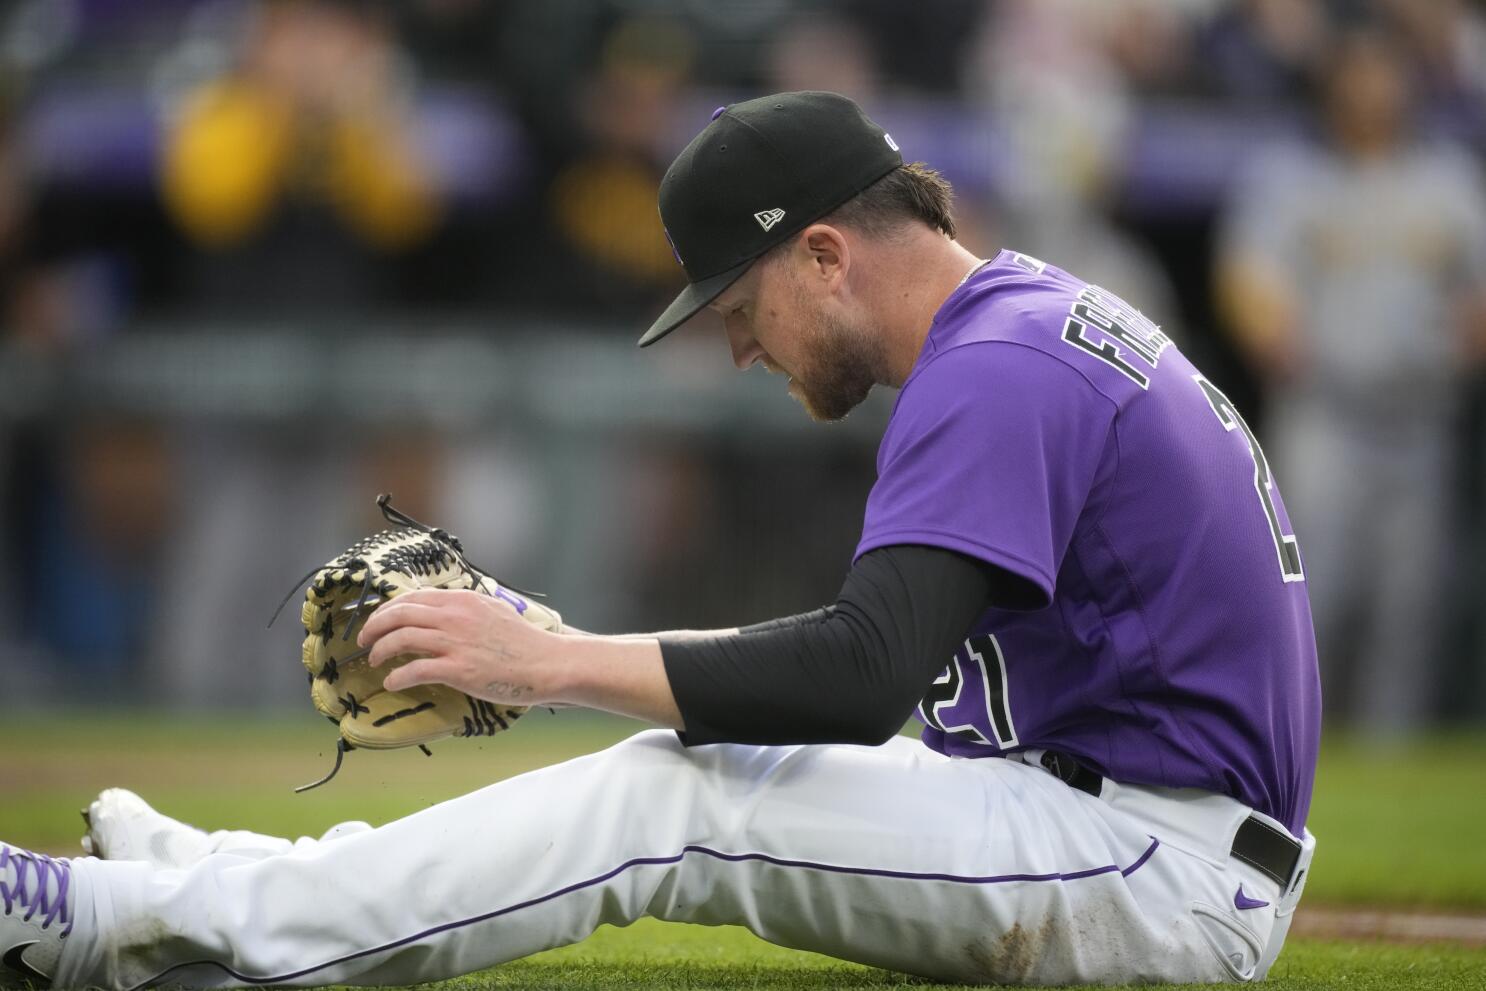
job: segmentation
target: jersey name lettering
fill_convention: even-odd
[[[1078,296],[1062,331],[1062,341],[1106,363],[1144,389],[1149,388],[1149,375],[1128,359],[1134,357],[1152,370],[1156,368],[1162,354],[1172,343],[1169,337],[1140,312],[1099,287],[1087,286]]]

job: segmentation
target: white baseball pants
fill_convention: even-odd
[[[191,986],[409,984],[451,977],[583,939],[603,923],[625,926],[644,916],[711,925],[736,923],[777,944],[948,981],[1036,984],[1244,980],[1262,977],[1277,954],[1298,896],[1226,854],[1246,808],[1224,797],[1106,785],[1103,799],[1077,791],[1037,767],[1002,759],[948,759],[905,737],[879,747],[710,745],[687,750],[667,731],[647,731],[604,751],[495,784],[373,830],[297,842],[245,834],[186,870],[137,863],[73,860],[76,925],[61,958],[57,986],[132,989],[159,983]]]

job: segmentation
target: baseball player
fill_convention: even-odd
[[[0,854],[0,954],[11,969],[64,986],[408,984],[463,974],[646,917],[744,926],[775,943],[949,981],[1027,983],[1245,981],[1264,977],[1281,948],[1315,845],[1305,828],[1318,741],[1319,688],[1302,558],[1263,450],[1233,404],[1134,307],[1071,274],[1010,249],[979,259],[955,242],[947,183],[922,165],[905,165],[894,139],[843,96],[790,92],[724,107],[673,163],[660,189],[660,212],[690,284],[640,341],[649,346],[707,307],[719,315],[735,364],[777,371],[814,418],[840,419],[877,384],[898,389],[857,549],[835,601],[816,611],[741,629],[612,637],[534,627],[505,602],[464,590],[413,590],[376,609],[358,636],[374,664],[418,654],[385,676],[389,691],[438,682],[498,704],[570,703],[643,718],[658,725],[606,751],[519,776],[375,829],[348,823],[319,840],[202,833],[157,813],[129,793],[106,792],[93,807],[93,858],[58,860],[7,847]],[[912,712],[925,724],[921,741],[894,735]]]

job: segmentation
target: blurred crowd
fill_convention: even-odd
[[[451,326],[513,351],[534,338],[571,341],[572,367],[552,380],[559,401],[596,394],[625,367],[582,359],[601,343],[634,338],[683,281],[655,213],[662,169],[720,104],[779,89],[829,89],[850,95],[893,132],[908,158],[937,166],[955,183],[962,240],[981,255],[1014,246],[1121,294],[1162,325],[1257,423],[1297,531],[1316,617],[1330,714],[1383,741],[1443,719],[1486,719],[1486,388],[1486,8],[1464,0],[407,0],[13,0],[0,4],[0,361],[62,368],[154,334],[169,348],[278,332],[354,344],[363,327],[391,328],[416,347]],[[292,635],[260,628],[285,582],[374,525],[370,495],[391,489],[404,509],[448,523],[518,584],[546,583],[577,623],[598,628],[730,625],[812,607],[832,596],[848,561],[872,467],[872,440],[802,428],[760,440],[746,419],[694,430],[612,428],[588,442],[554,442],[536,422],[443,423],[435,414],[384,424],[313,415],[286,422],[121,408],[96,391],[56,388],[40,406],[0,403],[0,706],[59,700],[269,704],[297,697]],[[691,337],[664,360],[691,374]]]

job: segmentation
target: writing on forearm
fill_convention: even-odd
[[[532,686],[513,682],[496,680],[488,683],[485,687],[486,694],[498,696],[505,700],[515,701],[532,695],[534,691]]]

